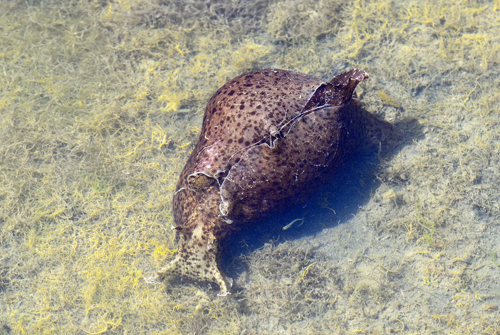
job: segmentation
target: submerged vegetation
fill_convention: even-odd
[[[360,333],[500,333],[500,273],[497,257],[500,253],[500,188],[498,184],[500,160],[500,42],[500,1],[490,1],[331,1],[263,0],[249,1],[88,0],[14,0],[0,2],[0,334],[64,333],[68,334],[141,333],[175,334]],[[328,78],[349,67],[360,67],[372,76],[357,92],[367,109],[398,123],[406,134],[406,142],[375,171],[350,182],[341,193],[362,195],[363,201],[350,201],[333,189],[324,191],[323,215],[300,213],[301,222],[282,229],[290,220],[278,226],[277,233],[268,237],[280,240],[232,251],[244,268],[238,270],[232,297],[216,298],[217,290],[201,283],[149,286],[142,279],[168,262],[175,252],[170,203],[179,172],[198,137],[205,102],[218,87],[241,72],[262,67],[286,68]],[[291,238],[293,232],[310,226],[321,227],[300,238]]]

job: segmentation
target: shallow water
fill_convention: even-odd
[[[498,169],[500,154],[500,40],[500,3],[493,1],[464,2],[446,1],[238,1],[190,2],[125,0],[80,2],[54,1],[12,1],[0,3],[0,264],[0,333],[130,334],[298,334],[399,333],[496,334],[500,332],[500,198]],[[299,71],[327,79],[350,67],[363,68],[371,78],[359,86],[358,95],[368,110],[392,122],[405,132],[405,141],[388,156],[356,157],[306,205],[248,230],[234,239],[224,262],[225,269],[236,282],[231,297],[220,298],[214,285],[183,282],[152,286],[142,280],[167,263],[175,252],[170,203],[179,172],[198,138],[204,106],[212,93],[232,77],[253,69],[272,67]],[[298,218],[304,218],[283,231],[283,227]]]

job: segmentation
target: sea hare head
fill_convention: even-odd
[[[183,188],[177,191],[175,199],[179,199],[179,196],[184,202],[184,196],[188,196],[194,201],[198,200],[196,196],[199,191],[205,196],[205,201],[199,202],[197,207],[189,215],[183,225],[171,226],[182,238],[175,259],[169,264],[158,272],[156,277],[146,278],[146,282],[162,282],[169,279],[180,278],[185,278],[193,280],[212,282],[218,284],[220,291],[219,295],[224,296],[231,293],[229,291],[232,285],[232,279],[225,276],[221,271],[219,265],[220,250],[220,245],[219,241],[224,237],[224,226],[228,224],[221,221],[217,208],[220,199],[218,196],[218,187],[205,181],[201,183],[204,188],[197,191]]]

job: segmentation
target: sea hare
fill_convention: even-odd
[[[403,135],[397,128],[363,109],[354,94],[355,87],[368,77],[367,73],[356,68],[343,73],[326,82],[309,75],[283,70],[266,69],[245,73],[226,83],[211,98],[206,107],[201,133],[196,145],[181,173],[173,199],[174,229],[182,238],[175,259],[153,277],[145,280],[152,283],[178,277],[217,283],[220,288],[220,295],[227,295],[233,282],[222,273],[220,266],[220,242],[230,231],[250,225],[260,219],[300,203],[317,190],[321,183],[334,177],[337,170],[350,155],[360,149],[368,150],[395,146]]]

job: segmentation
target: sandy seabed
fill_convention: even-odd
[[[345,1],[239,0],[197,1],[149,0],[29,1],[1,1],[0,6],[0,334],[500,334],[500,36],[500,1]],[[198,138],[205,104],[215,90],[236,75],[257,68],[280,68],[303,72],[327,79],[353,66],[367,71],[371,78],[358,87],[358,96],[368,110],[396,124],[405,134],[405,141],[388,156],[352,159],[307,205],[240,234],[232,243],[224,264],[236,282],[231,297],[218,297],[215,285],[187,282],[149,286],[142,280],[171,260],[177,247],[172,232],[171,198],[180,170]]]

